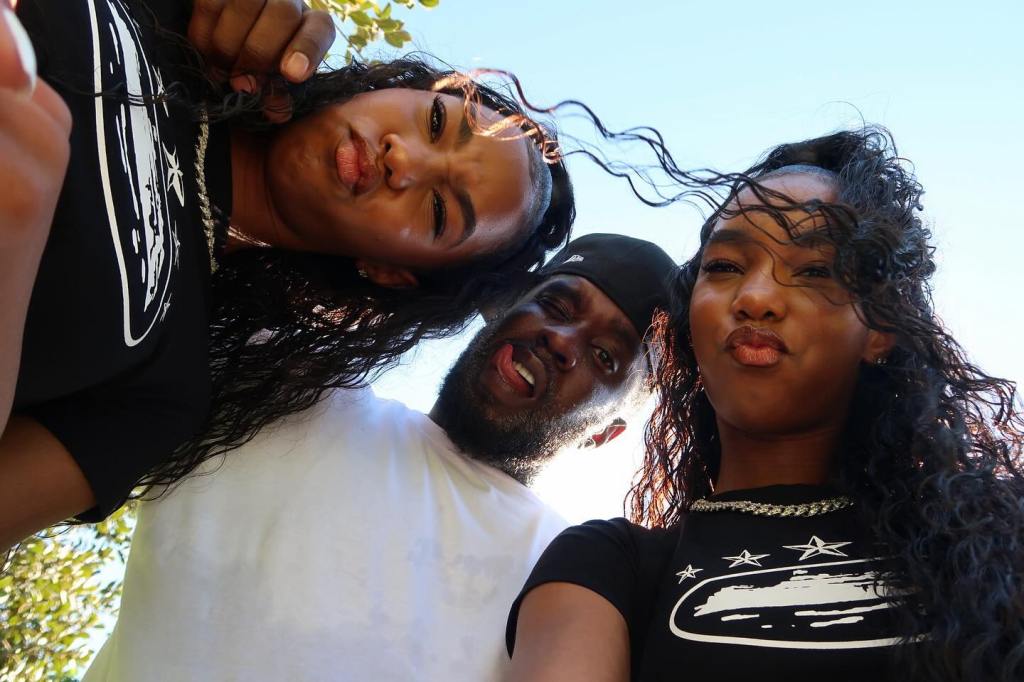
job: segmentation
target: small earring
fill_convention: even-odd
[[[880,356],[875,359],[874,364],[877,366],[884,366],[887,362],[887,357],[883,356]]]
[[[366,270],[359,268],[361,269],[357,269],[357,272],[358,276],[364,279],[368,279],[370,277],[369,276]]]

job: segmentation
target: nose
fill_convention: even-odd
[[[559,370],[566,371],[571,370],[577,363],[579,355],[577,348],[577,335],[574,329],[562,326],[547,326],[542,332],[540,338],[540,345],[547,350]]]
[[[408,189],[419,183],[435,182],[437,178],[443,171],[443,159],[440,154],[413,140],[409,140],[397,134],[391,133],[382,137],[384,175],[385,181],[391,189],[398,190]]]
[[[731,311],[737,320],[748,321],[780,320],[786,316],[786,305],[785,298],[788,287],[776,279],[773,268],[770,267],[750,272],[742,280],[732,302]]]

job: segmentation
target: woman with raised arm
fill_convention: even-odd
[[[22,245],[24,267],[2,294],[14,318],[23,318],[24,335],[0,338],[0,366],[13,410],[0,416],[0,549],[67,516],[95,522],[119,507],[137,485],[175,482],[207,458],[248,440],[263,424],[313,404],[327,388],[358,385],[424,338],[454,334],[499,290],[567,240],[574,214],[572,190],[554,140],[514,99],[416,58],[316,72],[334,33],[329,18],[293,0],[24,0],[16,7],[37,53],[46,125],[66,136],[57,95],[72,114],[69,167],[61,188],[62,145],[39,151],[40,165],[56,179],[29,212],[5,191],[0,206],[3,244]],[[31,67],[12,51],[0,50],[1,66]],[[15,239],[8,217],[31,217],[16,223],[36,236]],[[206,67],[216,67],[238,92],[227,92]],[[3,31],[18,21],[3,7]],[[31,133],[32,126],[22,125],[3,134]]]
[[[777,147],[757,166],[736,177],[727,200],[703,227],[699,251],[677,274],[673,310],[660,323],[665,355],[660,371],[660,403],[648,428],[646,462],[630,499],[633,520],[593,521],[566,531],[549,546],[512,610],[507,634],[515,680],[609,680],[979,680],[1007,682],[1024,678],[1024,479],[1021,468],[1022,426],[1013,384],[979,371],[934,316],[928,282],[935,268],[929,232],[920,219],[921,188],[883,130],[870,128]]]

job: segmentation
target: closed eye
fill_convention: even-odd
[[[537,298],[537,303],[552,317],[560,321],[571,321],[571,315],[569,311],[562,301],[551,296],[544,295]]]

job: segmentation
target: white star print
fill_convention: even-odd
[[[690,578],[695,578],[696,574],[704,569],[696,569],[692,567],[689,563],[686,568],[681,571],[676,573],[675,575],[679,576],[679,584],[681,584],[685,579]]]
[[[163,150],[168,164],[168,180],[169,184],[168,188],[174,190],[181,206],[184,206],[184,194],[182,184],[183,172],[182,174],[176,152],[169,152],[165,145]]]
[[[751,565],[761,567],[759,560],[770,555],[768,554],[752,555],[745,549],[739,556],[731,556],[721,557],[725,560],[734,562],[730,564],[729,569],[740,565]]]
[[[783,547],[803,552],[800,561],[820,555],[827,555],[845,557],[848,555],[838,550],[838,548],[852,543],[850,542],[825,542],[816,536],[812,536],[808,543],[803,545],[785,546]]]

